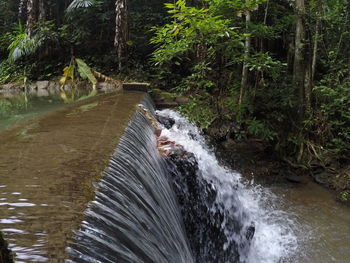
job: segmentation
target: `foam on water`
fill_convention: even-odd
[[[297,236],[294,229],[295,223],[291,216],[284,212],[278,209],[278,201],[277,197],[267,190],[257,185],[254,185],[244,180],[240,174],[220,165],[213,151],[206,143],[198,128],[178,113],[172,110],[167,109],[157,112],[158,115],[169,117],[175,120],[175,124],[169,129],[164,128],[161,135],[166,137],[184,147],[186,151],[193,153],[197,159],[199,168],[204,179],[213,183],[218,193],[216,202],[222,204],[226,210],[231,211],[233,207],[240,208],[235,210],[235,217],[243,219],[243,223],[247,228],[253,221],[255,228],[255,233],[249,248],[241,247],[241,262],[254,263],[261,263],[288,262],[293,256],[298,248],[298,243]],[[242,237],[233,234],[231,238],[235,239],[238,243],[242,243]],[[226,233],[227,236],[232,233]]]

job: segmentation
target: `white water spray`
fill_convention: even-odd
[[[251,185],[243,179],[240,174],[220,165],[213,152],[206,143],[198,128],[178,113],[169,109],[156,112],[158,115],[171,118],[175,120],[175,124],[169,129],[164,128],[161,135],[166,137],[184,147],[186,151],[193,153],[198,161],[198,165],[204,179],[213,183],[218,193],[216,202],[224,205],[225,210],[230,211],[231,208],[238,207],[239,209],[235,211],[235,216],[244,219],[243,223],[247,228],[253,221],[255,226],[255,233],[248,251],[241,251],[241,262],[252,263],[269,263],[288,262],[291,257],[295,254],[298,248],[297,239],[292,227],[294,223],[292,219],[284,212],[277,209],[276,205],[278,201],[277,197],[267,190],[261,187]],[[242,237],[232,236],[231,238],[239,242]]]

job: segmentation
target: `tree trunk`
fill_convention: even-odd
[[[304,0],[297,0],[295,1],[297,17],[296,23],[295,40],[294,62],[293,71],[293,83],[295,87],[298,92],[299,102],[299,106],[298,113],[300,121],[302,121],[304,117],[304,87],[305,71],[304,56],[304,52],[305,30],[304,25],[305,5]]]
[[[122,61],[126,47],[126,43],[128,40],[128,17],[127,9],[126,0],[116,0],[115,4],[116,12],[116,18],[115,37],[114,44],[115,46],[118,58],[118,68],[120,72],[122,68]]]
[[[319,29],[319,19],[316,20],[316,25],[314,39],[313,51],[312,64],[312,72],[311,77],[313,83],[314,81],[316,68],[317,54],[318,47]]]
[[[304,91],[305,95],[304,93],[305,108],[304,108],[307,114],[310,114],[311,112],[311,105],[312,89],[313,85],[312,76],[312,64],[308,59],[306,64],[305,71],[305,78],[304,82],[305,84]]]
[[[27,0],[20,0],[18,10],[18,17],[20,21],[26,21],[24,20],[25,18],[27,7]]]
[[[312,51],[310,46],[309,50],[310,49],[307,55],[306,55],[304,51],[304,61],[307,61],[305,69],[305,85],[304,89],[305,103],[305,109],[307,114],[310,114],[312,109],[312,104],[311,106],[312,98],[312,90],[314,86],[314,80],[316,64],[317,55],[318,41],[319,21],[317,18],[316,23],[315,34],[313,38],[313,44]],[[311,42],[310,45],[311,47]]]
[[[38,7],[38,21],[45,21],[46,19],[45,1],[43,0],[39,0]]]
[[[245,39],[245,45],[244,49],[245,49],[244,55],[244,59],[242,71],[241,86],[240,91],[239,100],[238,104],[240,105],[242,104],[244,92],[247,85],[248,79],[248,69],[246,60],[249,58],[250,54],[251,38],[250,36],[246,36]],[[248,32],[248,25],[251,20],[251,15],[250,11],[246,11],[245,14],[246,24],[246,28]]]
[[[27,27],[28,36],[31,37],[33,33],[33,29],[35,21],[35,0],[28,0],[27,3],[27,14],[26,29]]]

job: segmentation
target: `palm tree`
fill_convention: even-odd
[[[67,12],[70,12],[78,8],[86,8],[94,5],[95,3],[96,5],[96,1],[94,0],[73,0],[71,4],[69,6],[68,5]]]

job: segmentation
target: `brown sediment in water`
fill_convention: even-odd
[[[142,99],[145,93],[139,92],[121,92],[113,94],[100,96],[45,115],[39,118],[19,124],[7,130],[0,131],[0,227],[3,231],[7,240],[17,256],[18,262],[37,262],[41,261],[56,262],[62,262],[67,257],[65,250],[72,235],[72,230],[79,228],[87,204],[93,197],[93,190],[92,183],[98,179],[116,146],[128,122],[135,111],[135,107]]]

